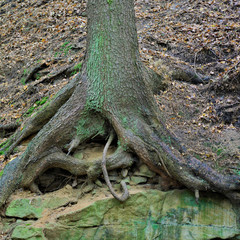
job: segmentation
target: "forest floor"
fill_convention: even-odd
[[[200,0],[192,1],[182,0],[164,1],[150,0],[146,1],[136,0],[135,5],[140,53],[143,61],[148,67],[165,74],[169,87],[155,96],[159,106],[164,114],[167,126],[185,145],[188,151],[197,158],[206,161],[216,168],[227,173],[236,173],[240,175],[240,99],[239,85],[229,84],[229,88],[225,87],[215,87],[231,74],[240,70],[240,5],[238,0],[227,1],[215,0],[206,1]],[[73,78],[76,73],[80,71],[86,47],[86,24],[85,1],[69,0],[2,0],[0,6],[0,124],[23,123],[59,90]],[[170,79],[168,74],[171,69],[169,62],[179,66],[190,67],[198,74],[208,76],[210,80],[207,84],[194,84],[176,79]],[[26,143],[18,147],[9,159],[13,159],[24,151]],[[5,166],[3,152],[0,158],[0,170]],[[7,140],[8,136],[2,136],[0,144]],[[235,82],[240,84],[239,79]]]

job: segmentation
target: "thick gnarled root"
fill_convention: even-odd
[[[39,193],[40,192],[34,183],[35,179],[43,173],[48,169],[53,168],[60,168],[66,170],[75,176],[80,176],[87,175],[89,180],[95,180],[102,174],[101,167],[102,162],[101,158],[93,160],[91,160],[91,164],[85,160],[80,160],[71,156],[69,156],[64,153],[60,151],[57,151],[44,157],[35,162],[30,163],[24,171],[21,186],[25,188],[29,188]],[[118,148],[115,153],[106,158],[108,170],[112,170],[120,168],[125,168],[129,167],[133,164],[134,160],[133,156],[130,154],[125,152],[120,148]]]
[[[5,151],[5,158],[8,158],[9,156],[13,151],[19,144],[21,142],[25,139],[32,135],[36,134],[55,114],[61,107],[71,96],[74,90],[75,89],[80,77],[78,74],[77,76],[62,89],[58,92],[56,96],[48,103],[43,106],[36,115],[31,118],[30,120],[25,123],[24,124],[23,128],[18,130],[9,140],[5,146],[0,150]]]
[[[154,171],[161,175],[161,171],[164,171],[168,173],[170,177],[176,179],[185,186],[194,191],[196,190],[205,191],[215,191],[223,194],[233,200],[240,201],[240,177],[236,175],[226,175],[219,173],[205,163],[200,161],[195,158],[180,153],[179,148],[175,147],[177,143],[173,144],[168,138],[165,143],[166,137],[170,133],[166,132],[164,136],[158,133],[164,134],[162,128],[158,129],[157,125],[153,125],[145,124],[143,119],[138,120],[138,126],[131,130],[131,126],[126,129],[120,124],[120,120],[114,117],[113,118],[113,124],[118,136],[130,149],[136,153],[138,157],[150,167]],[[129,124],[133,121],[129,120]]]
[[[5,204],[5,202],[15,189],[20,187],[27,188],[36,193],[41,194],[39,189],[35,182],[36,178],[42,174],[48,169],[53,168],[60,168],[66,170],[75,176],[82,176],[87,175],[88,179],[92,180],[96,180],[102,173],[101,166],[102,162],[101,158],[93,160],[89,163],[89,162],[72,157],[67,155],[59,150],[55,149],[56,151],[45,156],[46,157],[41,158],[36,161],[30,161],[26,168],[24,168],[21,163],[21,159],[17,158],[10,162],[5,169],[6,173],[2,177],[0,183],[0,207]],[[120,146],[114,153],[106,158],[107,164],[106,166],[108,170],[112,170],[122,168],[128,168],[134,163],[135,159],[130,153],[126,153]],[[20,172],[24,174],[15,174]]]

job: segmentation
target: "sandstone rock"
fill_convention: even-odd
[[[31,222],[30,221],[26,221],[24,224],[20,225],[17,226],[14,230],[11,237],[12,240],[28,239],[35,240],[46,240],[48,239],[44,236],[43,229],[41,228],[36,228],[31,226]]]
[[[98,187],[102,187],[103,185],[101,181],[97,179],[95,182],[95,183]]]
[[[146,183],[147,182],[147,178],[146,177],[136,176],[132,176],[131,178],[130,185],[136,185],[142,183]]]
[[[237,238],[240,234],[240,230],[238,221],[238,217],[233,206],[228,200],[217,194],[200,194],[199,204],[197,204],[193,193],[187,190],[176,190],[167,192],[163,192],[156,190],[148,190],[133,194],[126,202],[121,203],[115,199],[111,198],[99,200],[81,209],[60,214],[54,221],[47,224],[40,228],[34,223],[27,226],[23,223],[22,227],[19,226],[14,229],[12,236],[16,238],[17,234],[22,233],[23,229],[29,229],[29,235],[23,234],[20,239],[57,239],[61,240],[70,239],[72,240],[83,239],[89,240],[94,239],[116,239],[127,240],[132,239],[136,240],[155,239],[165,240],[172,239],[185,240],[220,239]],[[34,230],[38,238],[32,238]]]
[[[53,193],[49,193],[44,195],[45,196],[40,196],[28,198],[21,198],[13,200],[9,205],[6,210],[6,216],[11,217],[23,218],[32,219],[39,218],[42,216],[42,212],[47,208],[52,209],[67,205],[68,203],[72,203],[77,201],[77,197],[73,195],[72,188],[68,185],[64,188],[59,190]]]
[[[135,172],[134,171],[134,175],[139,176],[147,177],[151,178],[155,176],[156,174],[149,169],[147,165],[143,164],[139,167],[139,170]]]

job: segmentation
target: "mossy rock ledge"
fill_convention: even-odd
[[[176,190],[165,192],[154,190],[141,190],[135,193],[132,193],[130,198],[125,202],[121,203],[115,199],[107,197],[98,198],[100,200],[85,202],[79,208],[82,198],[77,203],[77,198],[74,198],[74,189],[68,201],[62,199],[56,194],[49,193],[41,197],[20,198],[11,201],[6,210],[6,214],[8,218],[2,218],[0,224],[0,232],[9,231],[11,228],[11,239],[63,239],[79,240],[100,239],[134,239],[138,240],[153,239],[176,239],[180,240],[213,239],[240,239],[240,229],[237,208],[233,206],[229,200],[218,194],[200,194],[199,204],[197,203],[193,193],[187,190]],[[63,190],[70,192],[70,188]]]

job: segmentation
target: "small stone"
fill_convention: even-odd
[[[109,180],[112,181],[118,181],[119,179],[119,177],[117,176],[109,176]]]
[[[65,186],[66,191],[67,190],[72,190],[72,186],[68,184]]]
[[[146,183],[147,182],[147,178],[146,177],[136,176],[132,176],[131,178],[130,185],[137,185],[142,183]]]
[[[126,178],[122,180],[122,181],[126,183],[130,183],[130,177],[126,177]]]
[[[135,176],[140,176],[147,177],[151,178],[155,176],[156,174],[149,169],[147,165],[143,164],[139,167],[139,170],[135,172],[134,173]]]
[[[128,171],[127,169],[122,169],[121,172],[122,177],[125,177],[123,178],[127,177]]]
[[[104,185],[102,183],[98,178],[95,182],[95,183],[98,187],[102,187]]]
[[[82,189],[83,194],[84,193],[88,193],[91,192],[94,188],[94,184],[90,183],[92,184],[89,184]]]

